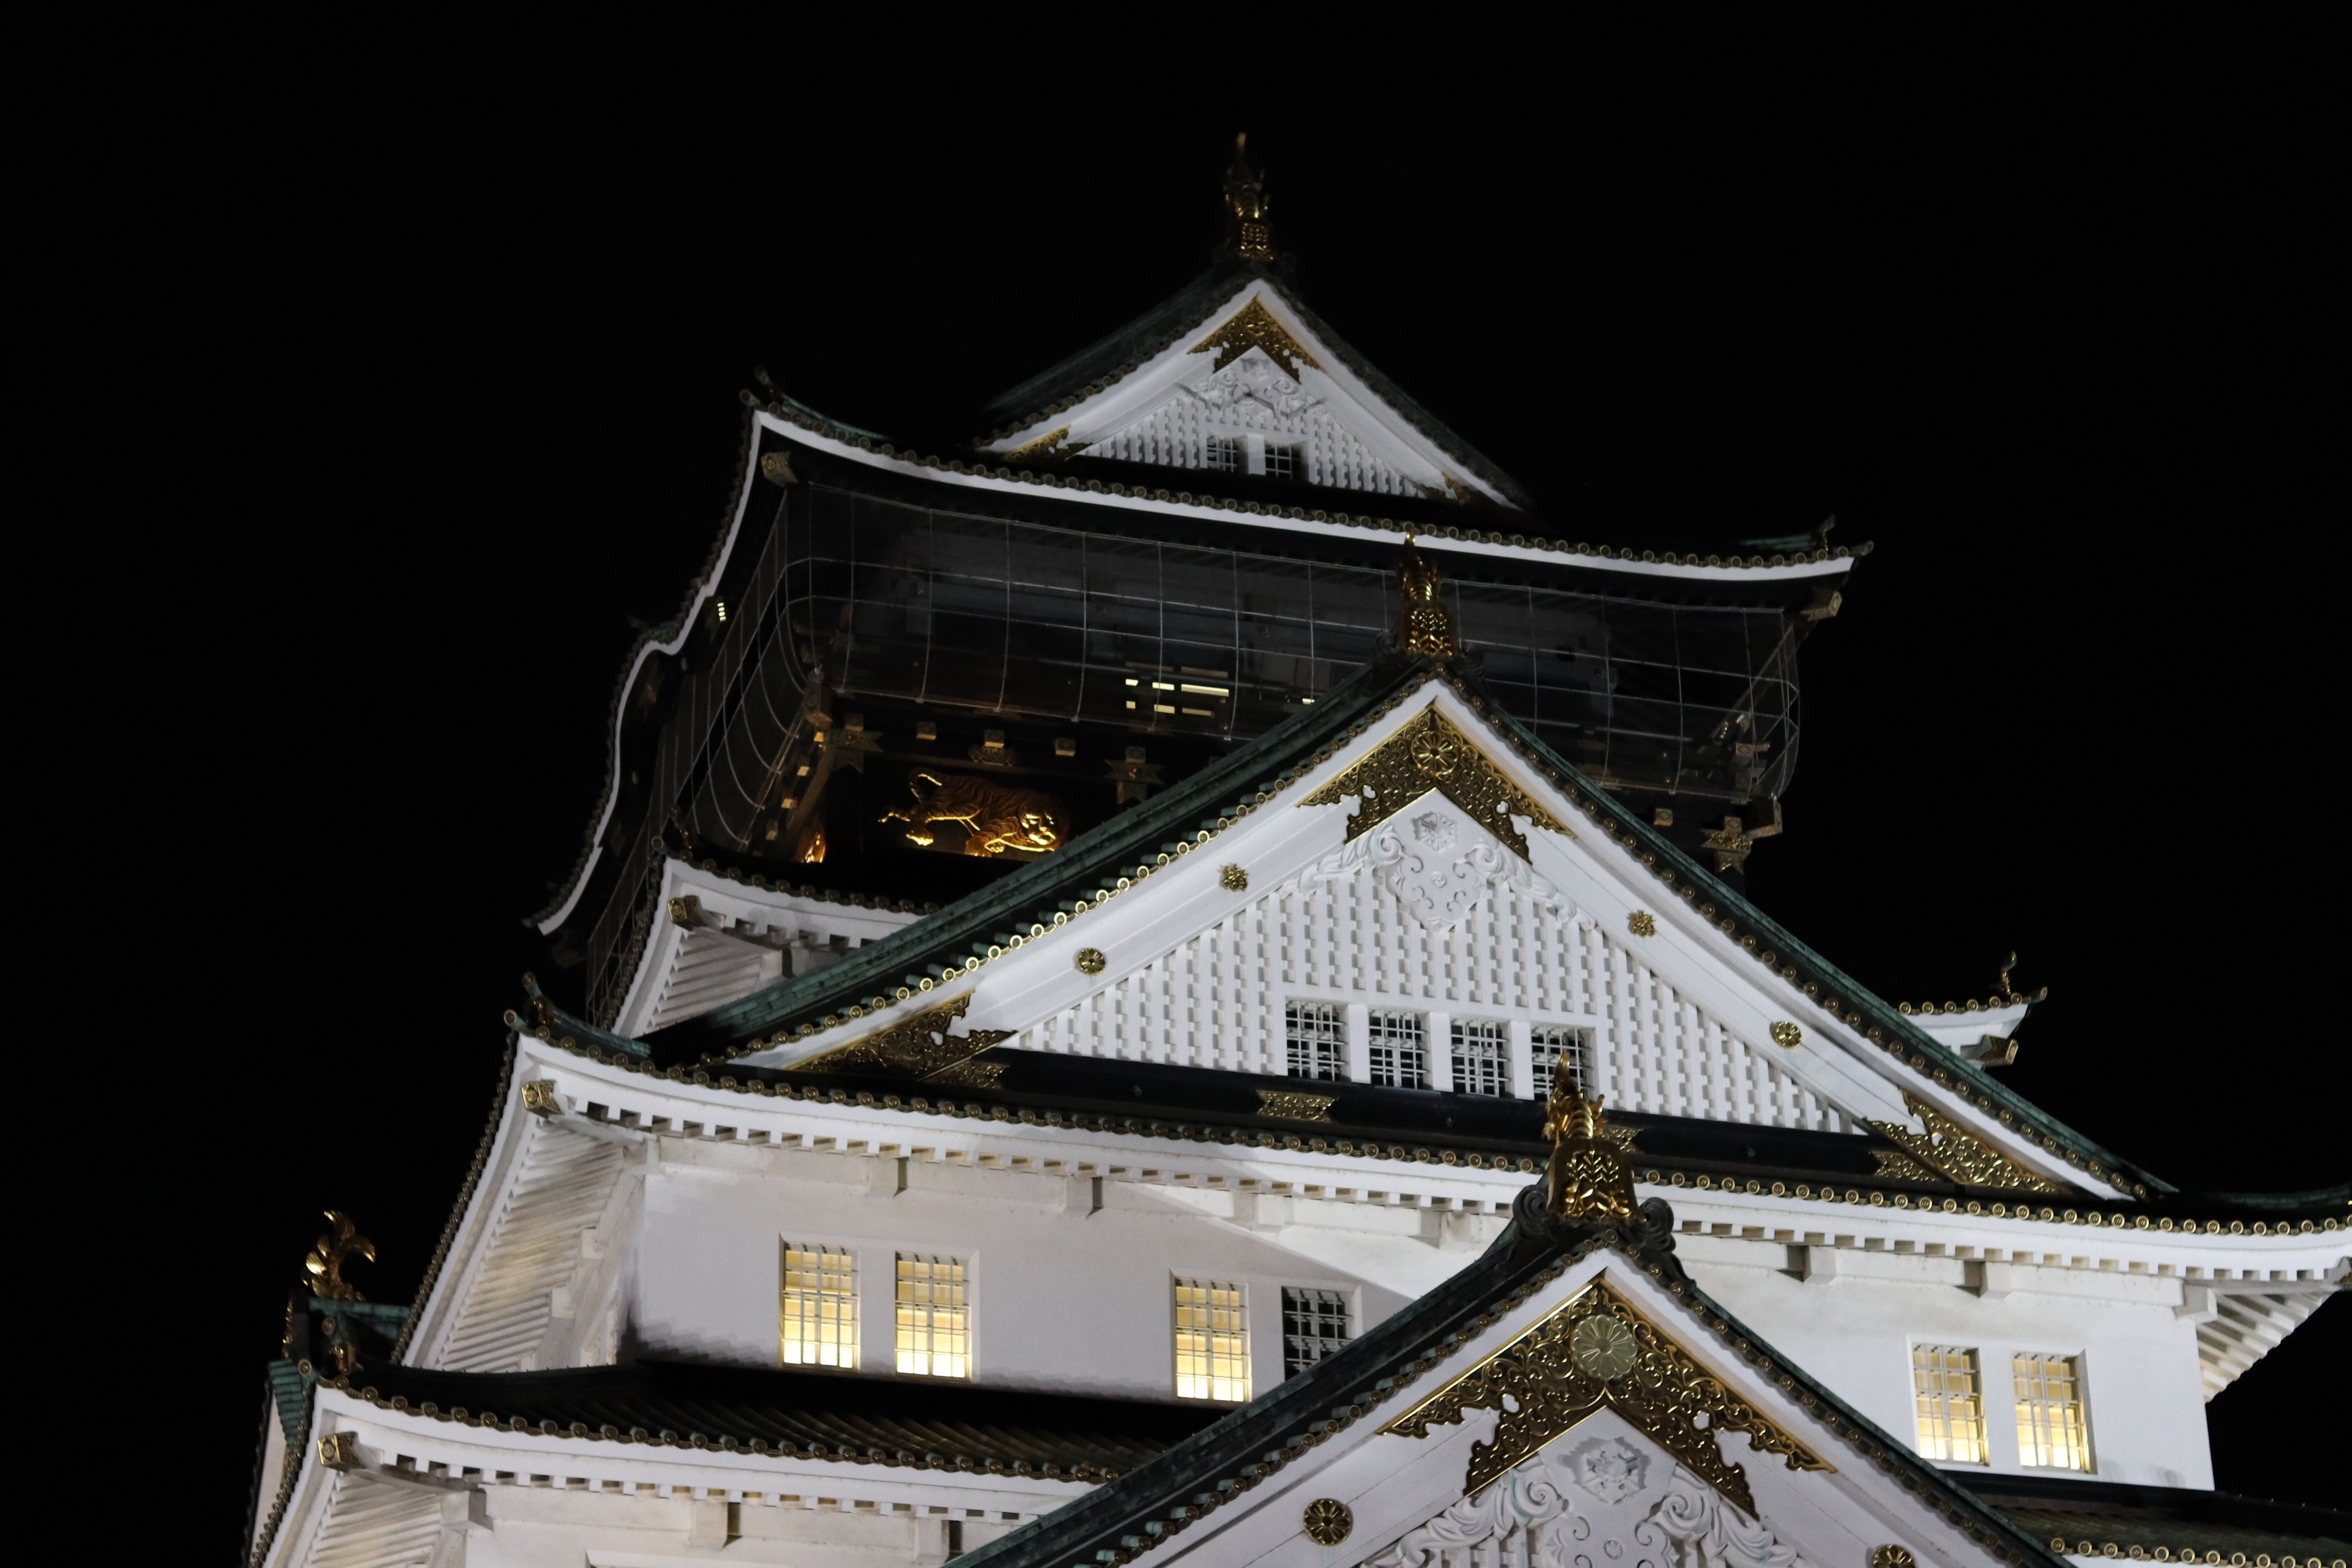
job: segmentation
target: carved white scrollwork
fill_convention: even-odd
[[[1463,1499],[1362,1563],[1360,1568],[1809,1568],[1795,1549],[1780,1542],[1768,1521],[1749,1520],[1679,1465],[1654,1485],[1648,1480],[1662,1458],[1620,1438],[1602,1438],[1564,1453],[1549,1450],[1529,1459],[1478,1493]],[[1580,1503],[1569,1489],[1570,1484],[1592,1500]]]
[[[1255,401],[1276,414],[1296,414],[1317,401],[1291,376],[1284,372],[1263,349],[1254,347],[1219,369],[1191,384],[1188,390],[1208,406],[1220,409],[1231,408],[1245,401]]]
[[[1370,867],[1380,882],[1422,926],[1439,932],[1454,929],[1499,887],[1514,888],[1567,918],[1576,911],[1564,894],[1439,793],[1433,791],[1374,828],[1320,858],[1297,879],[1301,881],[1342,878]]]

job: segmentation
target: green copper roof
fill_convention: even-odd
[[[1234,806],[1271,789],[1278,776],[1337,745],[1373,710],[1435,677],[1455,685],[1481,715],[1620,843],[1649,858],[1649,869],[1690,892],[1690,903],[1715,905],[1717,925],[1777,955],[1778,963],[1845,1003],[1850,1024],[1924,1072],[2040,1142],[2044,1139],[2128,1192],[2171,1193],[2177,1189],[2082,1136],[1960,1058],[1774,921],[1503,711],[1463,666],[1416,656],[1389,655],[1367,666],[1320,700],[1225,759],[928,918],[857,950],[837,965],[780,984],[651,1035],[643,1046],[567,1017],[567,1031],[631,1055],[650,1051],[658,1064],[722,1060],[759,1048],[749,1044],[875,1002],[997,945],[1008,935],[1051,921],[1064,904],[1095,897],[1179,842],[1215,829]]]

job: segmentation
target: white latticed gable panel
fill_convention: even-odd
[[[1254,349],[1227,365],[1172,389],[1157,407],[1085,449],[1089,456],[1188,468],[1213,468],[1206,446],[1213,437],[1249,437],[1295,447],[1301,468],[1290,476],[1316,485],[1387,494],[1419,494],[1425,486],[1411,481],[1349,428],[1341,414],[1284,372],[1263,350]]]
[[[1369,864],[1339,878],[1310,877],[1257,900],[1116,983],[1007,1041],[1017,1048],[1270,1074],[1286,1071],[1283,1009],[1292,1000],[1345,1001],[1585,1026],[1592,1031],[1586,1087],[1622,1110],[1830,1131],[1852,1131],[1844,1118],[1685,997],[1586,917],[1535,889],[1499,883],[1451,931],[1433,931],[1413,920]]]
[[[423,1564],[432,1558],[442,1532],[440,1497],[421,1489],[362,1474],[345,1474],[333,1478],[333,1493],[315,1539],[301,1558],[302,1568],[392,1568],[395,1565]]]
[[[461,1310],[444,1344],[425,1363],[454,1371],[521,1371],[550,1327],[553,1290],[572,1284],[580,1258],[582,1232],[600,1217],[624,1160],[622,1146],[525,1116],[520,1132],[527,1140],[512,1180],[486,1241],[479,1269],[467,1284]]]

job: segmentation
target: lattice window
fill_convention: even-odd
[[[1288,1077],[1339,1080],[1347,1076],[1344,1029],[1339,1009],[1336,1005],[1291,1002],[1285,1006],[1285,1026]]]
[[[1988,1462],[1977,1352],[1967,1348],[1919,1345],[1912,1351],[1918,1449],[1923,1458],[1940,1462],[1980,1464]]]
[[[1297,477],[1300,465],[1298,449],[1296,446],[1269,443],[1264,447],[1265,475],[1270,478],[1287,479]]]
[[[1415,1088],[1427,1088],[1428,1073],[1423,1019],[1419,1014],[1402,1010],[1374,1009],[1369,1016],[1368,1055],[1370,1080],[1374,1084]]]
[[[1506,1026],[1499,1021],[1454,1020],[1451,1026],[1454,1088],[1458,1092],[1507,1097],[1510,1090]]]
[[[1179,1397],[1244,1404],[1252,1397],[1250,1360],[1244,1287],[1236,1284],[1179,1278],[1174,1282],[1177,1391]]]
[[[812,1365],[855,1369],[857,1364],[858,1339],[854,1255],[845,1248],[785,1243],[782,1249],[780,1302],[780,1358],[782,1365]]]
[[[1342,1293],[1328,1290],[1284,1286],[1281,1291],[1285,1334],[1284,1352],[1286,1378],[1307,1370],[1349,1343],[1348,1300]]]
[[[1587,1068],[1591,1034],[1589,1029],[1555,1026],[1534,1026],[1530,1032],[1533,1091],[1538,1100],[1549,1097],[1559,1073],[1565,1071],[1568,1084],[1580,1094],[1588,1082]]]
[[[1242,441],[1237,437],[1208,436],[1204,442],[1202,466],[1207,469],[1223,472],[1238,472],[1243,465]]]
[[[897,1256],[896,1331],[897,1371],[901,1373],[961,1378],[969,1376],[971,1317],[964,1263],[950,1258],[900,1254]]]
[[[2078,1367],[2074,1359],[2064,1355],[2031,1353],[2013,1356],[2012,1364],[2021,1464],[2089,1472],[2091,1460]]]

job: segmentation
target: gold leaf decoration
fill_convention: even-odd
[[[1470,1408],[1499,1412],[1494,1440],[1475,1444],[1465,1480],[1465,1495],[1491,1483],[1603,1407],[1613,1409],[1753,1519],[1757,1509],[1742,1466],[1725,1460],[1716,1435],[1728,1430],[1746,1433],[1752,1450],[1782,1455],[1790,1469],[1832,1470],[1832,1466],[1744,1400],[1606,1284],[1597,1279],[1555,1312],[1381,1429],[1383,1433],[1424,1437],[1431,1424],[1456,1424]]]
[[[1525,860],[1529,855],[1525,839],[1509,818],[1516,814],[1571,838],[1576,835],[1511,781],[1465,736],[1432,706],[1408,722],[1354,765],[1300,802],[1301,806],[1325,805],[1371,795],[1348,823],[1346,837],[1351,841],[1393,816],[1433,787]]]
[[[1988,1145],[1906,1089],[1905,1096],[1907,1108],[1925,1125],[1925,1133],[1915,1133],[1901,1123],[1872,1120],[1869,1124],[1893,1141],[1913,1160],[1938,1175],[1965,1186],[2032,1191],[2058,1194],[2072,1194],[2075,1189],[2045,1177]],[[1887,1167],[1891,1157],[1885,1152],[1874,1152],[1881,1161],[1881,1174],[1903,1174]]]
[[[972,996],[968,991],[950,1002],[917,1014],[896,1025],[826,1050],[788,1066],[793,1071],[861,1073],[897,1077],[929,1078],[971,1059],[1013,1034],[1007,1030],[972,1030],[961,1037],[950,1034],[949,1025],[965,1015]]]
[[[1261,1101],[1258,1115],[1283,1120],[1328,1122],[1331,1121],[1330,1109],[1336,1102],[1335,1097],[1301,1092],[1258,1089],[1257,1093]]]
[[[1217,351],[1211,370],[1220,369],[1255,346],[1266,352],[1280,369],[1295,374],[1296,368],[1323,368],[1266,310],[1261,299],[1253,298],[1249,303],[1188,351],[1192,354],[1212,350]]]

